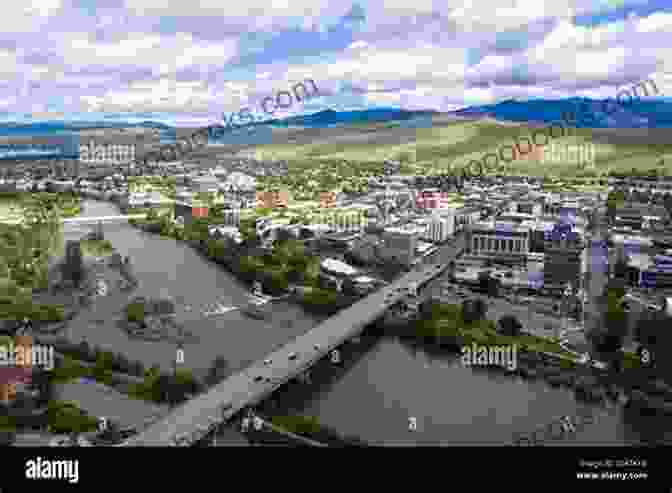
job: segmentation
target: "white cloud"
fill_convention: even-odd
[[[672,31],[672,14],[660,12],[659,13],[655,13],[645,18],[639,20],[636,30],[640,32],[665,31]]]
[[[164,0],[126,0],[126,7],[139,15],[168,16],[182,17],[205,16],[220,16],[223,22],[237,22],[244,21],[247,26],[259,28],[280,25],[296,25],[299,18],[304,26],[321,24],[323,18],[329,17],[338,18],[346,13],[350,6],[323,0],[259,0],[248,0],[244,2],[223,2],[219,0],[201,0],[197,2],[184,2],[180,1],[168,2]]]
[[[0,74],[14,76],[18,73],[19,69],[19,65],[15,54],[9,51],[4,50],[0,50]]]
[[[0,31],[7,33],[38,32],[47,18],[57,13],[62,6],[61,0],[27,0],[19,2],[3,2],[0,18]]]
[[[213,42],[195,42],[190,34],[179,33],[174,36],[147,35],[130,32],[127,38],[117,42],[104,43],[91,41],[86,33],[73,33],[66,36],[62,49],[65,57],[73,67],[83,67],[94,65],[110,67],[135,66],[157,67],[160,74],[169,74],[192,65],[221,67],[236,54],[237,40]]]
[[[216,94],[203,82],[178,82],[169,78],[163,78],[157,81],[132,83],[128,89],[109,90],[104,96],[84,96],[80,98],[92,109],[99,111],[138,111],[138,107],[145,111],[169,112],[202,111],[212,109]]]

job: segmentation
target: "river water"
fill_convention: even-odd
[[[384,337],[378,340],[330,378],[319,378],[299,393],[282,400],[278,412],[310,415],[343,433],[353,435],[375,444],[497,444],[510,442],[515,433],[530,431],[563,415],[575,416],[585,410],[598,417],[596,421],[556,444],[601,444],[622,445],[672,436],[670,419],[643,417],[615,406],[590,406],[577,402],[569,390],[552,388],[543,382],[533,382],[464,367],[457,356],[433,354],[397,339]],[[226,272],[207,261],[183,243],[142,232],[126,224],[105,225],[105,236],[124,255],[129,255],[141,284],[138,294],[172,297],[178,301],[179,315],[182,319],[194,318],[195,311],[182,311],[182,304],[197,306],[218,301],[225,305],[242,305],[247,291]],[[318,322],[294,306],[279,304],[273,307],[273,318],[264,321],[252,320],[235,311],[222,316],[190,323],[190,327],[201,339],[185,347],[185,365],[202,373],[217,355],[225,356],[233,370],[262,357],[276,347],[309,330]],[[80,324],[71,329],[73,338],[86,337],[87,341],[124,352],[130,359],[140,359],[148,366],[155,363],[170,369],[175,356],[175,345],[171,343],[134,341],[110,325]],[[82,216],[118,215],[116,206],[104,202],[86,201]],[[66,238],[80,236],[82,231],[66,231]],[[410,429],[411,420],[415,422],[415,430]]]

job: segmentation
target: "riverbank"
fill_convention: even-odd
[[[473,367],[473,371],[482,371],[503,373],[528,380],[542,380],[554,387],[563,387],[573,390],[577,400],[597,404],[604,403],[608,400],[664,414],[672,414],[672,387],[656,378],[646,369],[641,367],[639,360],[635,354],[623,353],[623,372],[618,372],[603,364],[596,364],[580,357],[566,346],[561,338],[546,338],[524,333],[511,337],[497,332],[494,322],[487,320],[468,322],[464,320],[461,307],[454,305],[435,306],[419,320],[402,326],[397,325],[394,329],[401,338],[413,341],[429,351],[459,354],[463,348],[475,344],[481,347],[517,347],[517,360],[514,368],[501,365]]]
[[[320,423],[316,418],[298,415],[292,416],[274,416],[270,418],[271,423],[279,428],[328,446],[334,447],[353,446],[367,446],[368,444],[362,440],[356,437],[345,436],[325,425]]]
[[[304,310],[313,315],[331,316],[359,300],[362,296],[344,294],[331,289],[324,289],[318,285],[319,262],[299,244],[290,244],[277,252],[260,251],[256,246],[234,245],[222,239],[194,239],[194,232],[176,227],[165,220],[154,221],[148,220],[134,220],[129,222],[144,232],[170,238],[187,244],[205,258],[222,267],[239,281],[249,287],[255,282],[260,282],[263,292],[277,297],[286,295],[288,300],[301,306]]]

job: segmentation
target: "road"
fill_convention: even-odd
[[[196,397],[181,406],[164,419],[126,442],[126,446],[162,446],[171,445],[177,437],[188,437],[191,443],[200,439],[219,423],[229,419],[242,409],[257,404],[276,389],[297,376],[342,343],[360,334],[361,330],[380,316],[386,309],[404,296],[403,288],[413,283],[421,284],[444,272],[447,265],[435,264],[425,267],[421,270],[408,273],[398,280],[366,297],[269,355],[264,359],[222,382],[206,393]],[[231,405],[227,410],[224,405]]]
[[[131,219],[145,219],[147,214],[132,214],[130,215],[102,216],[96,217],[83,216],[79,217],[63,218],[62,221],[65,224],[92,223],[108,221],[127,221]]]

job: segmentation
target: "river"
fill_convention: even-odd
[[[312,384],[281,399],[279,412],[310,415],[343,433],[357,436],[371,443],[404,445],[421,444],[498,444],[510,442],[515,433],[530,431],[563,415],[575,416],[586,408],[598,420],[558,443],[626,445],[646,440],[672,439],[671,419],[642,417],[614,405],[591,406],[578,402],[569,390],[554,388],[542,382],[532,382],[463,367],[456,356],[433,354],[392,337],[383,337],[370,343],[362,342],[363,350],[340,370],[327,377],[317,377]],[[219,301],[226,305],[241,305],[245,300],[246,290],[226,272],[207,261],[183,243],[142,232],[126,224],[105,226],[105,235],[123,255],[129,255],[140,282],[139,294],[173,297],[181,305],[185,303],[196,306]],[[185,365],[199,371],[206,369],[216,355],[223,355],[234,369],[261,358],[275,347],[310,329],[317,321],[292,305],[278,304],[273,307],[273,318],[265,321],[252,320],[237,312],[189,324],[201,341],[185,347]],[[133,341],[119,330],[103,325],[81,325],[71,335],[76,339],[85,335],[88,341],[126,353],[127,357],[170,368],[175,357],[175,346],[171,343]],[[116,206],[103,202],[85,201],[82,216],[117,215]],[[194,316],[194,312],[186,313],[180,307],[179,316],[184,319]],[[410,430],[411,417],[417,425],[414,431]],[[82,234],[73,232],[66,237]]]

